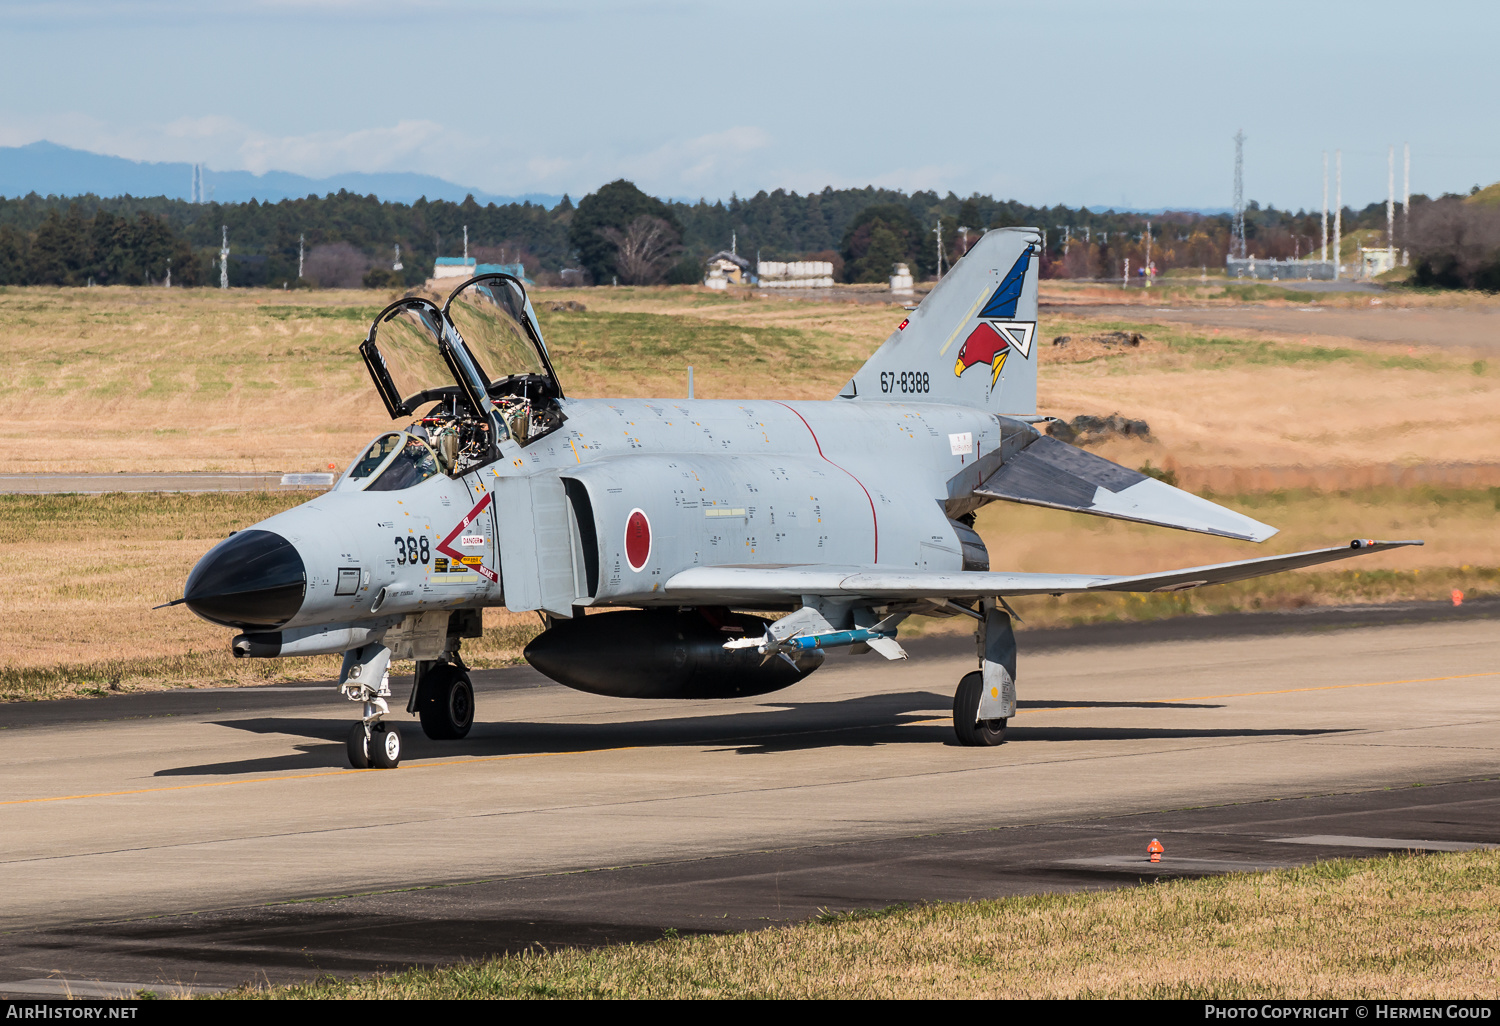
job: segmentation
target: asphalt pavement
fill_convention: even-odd
[[[914,639],[906,663],[840,655],[789,691],[729,702],[631,702],[569,692],[524,667],[477,674],[479,724],[464,742],[429,742],[408,722],[408,759],[395,771],[346,769],[342,741],[355,711],[328,686],[183,691],[0,707],[8,760],[0,817],[8,900],[0,908],[0,994],[48,994],[66,988],[215,987],[465,960],[528,947],[653,940],[664,932],[737,930],[808,918],[822,911],[1128,885],[1156,877],[1281,867],[1329,857],[1500,844],[1500,607],[1474,602],[1458,608],[1430,604],[1021,633],[1020,708],[1003,747],[957,748],[948,715],[953,685],[972,663],[972,643],[960,638]],[[1167,848],[1161,865],[1147,863],[1144,846],[1154,836]]]

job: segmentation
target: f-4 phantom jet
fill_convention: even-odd
[[[1000,228],[986,234],[878,349],[835,398],[824,401],[569,398],[563,390],[521,281],[488,273],[462,283],[441,307],[425,298],[402,298],[378,314],[359,350],[394,425],[357,456],[328,493],[230,536],[198,561],[180,598],[198,616],[232,629],[236,657],[344,654],[339,687],[362,710],[347,739],[351,765],[394,767],[402,757],[388,670],[393,659],[416,662],[407,708],[430,738],[462,739],[474,723],[474,692],[460,652],[464,639],[480,636],[484,607],[539,612],[546,629],[524,649],[530,663],[553,680],[590,693],[645,698],[735,698],[786,689],[819,667],[831,648],[903,660],[897,628],[911,614],[964,615],[977,624],[976,668],[957,683],[952,722],[961,745],[998,745],[1016,708],[1016,640],[1008,597],[1039,594],[1175,591],[1269,574],[1418,542],[1357,541],[1314,551],[1138,575],[1022,573],[993,569],[973,522],[976,510],[991,502],[1023,503],[1259,542],[1276,529],[1046,435],[1036,408],[1038,231]]]

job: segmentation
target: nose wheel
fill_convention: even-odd
[[[393,724],[382,722],[367,723],[359,722],[352,725],[347,741],[347,749],[350,766],[357,769],[370,768],[393,769],[399,765],[402,753],[402,741],[399,729]]]

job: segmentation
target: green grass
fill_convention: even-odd
[[[1318,296],[1313,293],[1274,285],[1252,284],[1226,284],[1223,290],[1209,295],[1211,299],[1231,298],[1246,302],[1257,302],[1269,300],[1283,300],[1289,302],[1306,304],[1316,302]]]
[[[309,500],[313,494],[301,490],[281,492],[151,493],[0,495],[0,544],[58,542],[81,537],[107,539],[112,543],[139,540],[202,538],[217,541],[228,534]]]
[[[830,334],[793,328],[745,326],[670,315],[589,311],[580,312],[539,313],[539,321],[555,364],[588,368],[592,371],[652,372],[671,366],[740,367],[779,365],[783,367],[816,361],[825,366],[830,359],[848,363],[851,374],[859,362],[835,356]]]
[[[278,320],[285,320],[301,318],[343,320],[367,325],[380,313],[381,307],[353,306],[310,306],[264,306],[257,308],[260,314]]]

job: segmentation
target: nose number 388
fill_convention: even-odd
[[[422,536],[409,535],[405,537],[396,537],[394,541],[396,552],[396,561],[397,565],[416,564],[428,564],[430,560],[430,550],[428,537]]]

